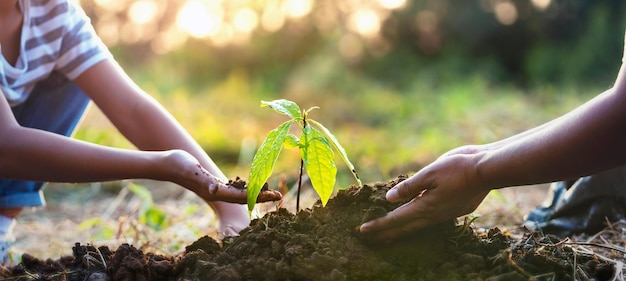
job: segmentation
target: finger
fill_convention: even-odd
[[[222,201],[232,203],[247,204],[247,189],[238,188],[230,185],[217,184],[211,186],[209,190],[212,196],[211,195],[210,201]],[[260,192],[257,198],[257,202],[259,203],[263,202],[276,201],[280,200],[282,198],[282,194],[275,190],[265,190]]]
[[[247,194],[246,189],[235,188],[235,187],[228,185],[216,185],[215,189],[210,191],[211,193],[211,197],[207,199],[210,201],[220,201],[232,203],[245,204],[247,201]]]
[[[418,218],[403,225],[383,230],[374,234],[374,238],[381,241],[391,242],[391,241],[414,234],[423,229],[435,223],[425,218]]]
[[[399,202],[406,201],[417,196],[425,190],[425,188],[418,186],[417,180],[418,174],[416,174],[410,178],[399,183],[388,191],[387,191],[386,195],[386,199],[390,202],[394,203]]]
[[[280,200],[282,199],[282,195],[279,191],[273,190],[266,190],[260,192],[257,198],[257,203],[263,202],[276,201]]]
[[[388,213],[384,216],[380,218],[367,222],[361,225],[360,230],[362,232],[369,232],[371,233],[382,232],[386,230],[396,228],[406,224],[413,220],[418,219],[420,215],[412,205],[415,202],[411,201],[411,202],[405,204]]]
[[[412,231],[429,226],[438,222],[443,221],[445,217],[438,208],[439,204],[436,200],[437,196],[437,189],[431,190],[424,190],[415,198],[392,211],[383,217],[366,223],[361,226],[361,232],[386,232],[395,229],[400,229],[404,227],[408,230]]]

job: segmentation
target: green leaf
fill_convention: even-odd
[[[278,112],[289,116],[293,119],[297,120],[302,119],[301,111],[298,105],[291,101],[284,99],[278,99],[280,100],[266,101],[261,101],[261,106],[267,106],[273,109]]]
[[[252,163],[248,179],[247,198],[248,210],[249,208],[250,213],[253,209],[261,189],[271,174],[275,163],[284,143],[291,125],[292,119],[282,124],[278,127],[270,132],[255,154]]]
[[[287,135],[284,143],[286,149],[287,148],[293,148],[300,147],[300,145],[298,137],[292,134],[288,134],[290,135]]]
[[[341,157],[353,175],[359,186],[362,186],[362,183],[358,175],[354,166],[349,159],[345,150],[340,144],[334,135],[325,127],[320,123],[312,119],[308,119],[307,122],[311,123],[318,127],[329,140],[330,138],[332,144],[336,151],[338,151]]]
[[[303,130],[301,154],[305,164],[306,171],[310,178],[314,189],[320,197],[323,206],[325,206],[332,194],[336,178],[337,169],[334,163],[334,155],[331,146],[323,135],[317,130],[307,125]]]

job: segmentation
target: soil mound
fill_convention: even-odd
[[[73,255],[56,260],[42,261],[25,253],[22,263],[3,272],[1,276],[13,280],[270,280],[505,280],[612,280],[616,272],[613,265],[591,254],[581,255],[559,241],[557,237],[528,233],[523,239],[513,240],[495,227],[484,233],[476,233],[469,222],[458,223],[451,221],[423,230],[400,241],[381,243],[358,233],[358,226],[363,222],[382,215],[398,206],[384,200],[386,191],[406,177],[400,177],[392,181],[359,187],[352,186],[340,192],[323,207],[318,203],[311,209],[302,210],[296,214],[280,209],[252,222],[238,237],[229,237],[219,243],[209,237],[203,237],[187,247],[184,255],[173,257],[145,253],[126,243],[114,249],[77,244],[73,247]]]

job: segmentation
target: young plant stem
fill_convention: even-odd
[[[302,157],[301,159],[298,186],[297,194],[296,209],[296,213],[300,210],[299,206],[301,189],[302,184],[303,172],[304,160]],[[302,117],[303,117],[302,122],[302,126],[303,132],[307,125],[307,112],[303,110],[302,113]]]
[[[299,210],[300,198],[300,193],[302,184],[303,170],[304,163],[303,159],[301,159],[299,175],[298,187],[297,192],[296,210],[296,214]]]

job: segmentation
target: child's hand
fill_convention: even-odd
[[[247,190],[229,185],[223,180],[213,175],[200,165],[197,159],[190,154],[182,150],[170,150],[165,153],[165,162],[169,168],[174,172],[173,179],[165,179],[176,183],[192,191],[206,201],[219,201],[244,204],[247,202]],[[262,190],[257,198],[257,202],[276,201],[282,199],[282,194],[275,190]]]

